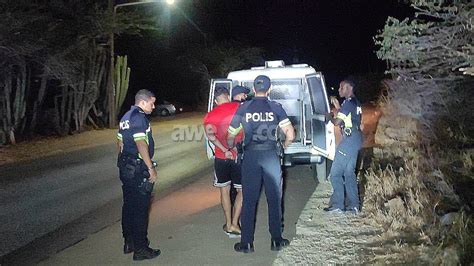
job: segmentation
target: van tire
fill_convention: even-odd
[[[327,179],[329,175],[331,167],[332,161],[329,160],[325,158],[322,159],[324,160],[320,163],[315,163],[311,165],[313,172],[313,178],[319,183],[321,183],[326,181],[329,179]]]

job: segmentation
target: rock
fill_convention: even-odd
[[[445,226],[453,224],[454,220],[458,217],[459,213],[457,212],[451,212],[444,215],[440,218],[440,221],[443,226]]]
[[[383,111],[383,114],[379,121],[376,132],[375,137],[375,143],[384,146],[390,146],[394,144],[398,144],[402,143],[405,145],[410,146],[418,141],[420,127],[418,121],[414,118],[397,114],[397,116],[391,112]]]

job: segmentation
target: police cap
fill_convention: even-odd
[[[264,75],[260,75],[256,77],[254,81],[254,87],[257,92],[266,92],[270,88],[271,84],[270,78],[268,76]]]
[[[248,94],[250,91],[251,90],[247,87],[238,85],[236,86],[232,89],[232,97],[233,97],[241,93],[243,93]]]

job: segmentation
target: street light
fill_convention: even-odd
[[[115,86],[113,77],[114,73],[114,32],[112,31],[109,36],[110,44],[110,65],[109,80],[107,88],[108,103],[109,115],[109,127],[111,128],[116,126],[116,117],[115,94],[116,96],[115,90]],[[115,27],[117,9],[120,7],[136,5],[144,4],[157,3],[161,3],[164,1],[169,5],[174,5],[175,0],[142,0],[137,2],[125,3],[115,5],[113,0],[109,0],[109,8],[113,10],[112,18],[113,24]]]

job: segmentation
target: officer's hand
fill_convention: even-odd
[[[331,96],[330,99],[331,105],[332,103],[337,110],[341,109],[340,108],[340,105],[338,100],[335,96]]]
[[[327,123],[333,119],[333,113],[331,112],[327,113],[325,115],[325,122]]]
[[[149,168],[149,175],[150,173],[149,182],[154,183],[156,182],[157,177],[157,173],[155,168],[151,168],[150,170]]]

